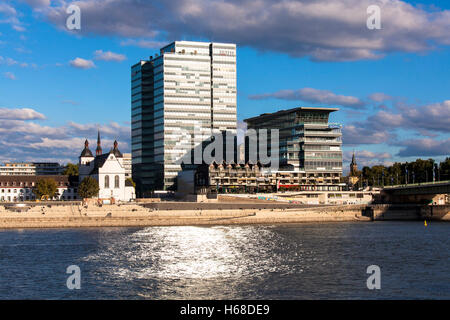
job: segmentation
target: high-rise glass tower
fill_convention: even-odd
[[[237,100],[236,93],[236,44],[176,41],[160,49],[160,53],[131,66],[132,142],[133,177],[137,185],[138,196],[145,196],[145,193],[154,190],[167,190],[174,186],[177,174],[181,169],[180,161],[196,146],[215,133],[226,130],[235,133],[237,124],[236,113]]]

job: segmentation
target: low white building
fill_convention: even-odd
[[[67,176],[61,175],[46,176],[46,177],[34,175],[33,176],[27,175],[19,175],[15,176],[9,175],[4,176],[0,176],[0,202],[17,202],[38,200],[33,191],[36,184],[40,179],[51,179],[55,181],[58,189],[56,195],[51,200],[59,200],[63,201],[78,200],[77,187],[71,184]]]
[[[135,198],[135,190],[131,183],[126,178],[126,170],[122,153],[119,151],[117,141],[115,141],[112,149],[107,153],[102,153],[100,141],[100,135],[97,142],[96,156],[94,157],[92,153],[89,149],[89,144],[87,140],[85,142],[85,147],[79,158],[79,183],[81,183],[83,179],[89,176],[97,180],[99,185],[99,199],[109,199],[113,198],[120,201],[129,201]]]

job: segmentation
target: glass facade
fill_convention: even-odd
[[[234,44],[177,41],[160,49],[160,53],[148,61],[142,61],[132,67],[132,118],[133,176],[138,186],[138,196],[145,196],[145,192],[153,190],[166,190],[174,187],[177,175],[181,168],[181,162],[191,149],[210,137],[214,132],[225,130],[236,132],[236,48]]]
[[[284,110],[270,114],[263,114],[259,116],[245,120],[248,125],[248,129],[279,129],[279,142],[280,168],[287,170],[292,170],[304,173],[305,177],[320,178],[313,183],[319,182],[323,178],[329,178],[326,182],[338,183],[342,174],[342,136],[340,124],[333,124],[328,122],[330,113],[339,110],[335,108],[311,108],[301,107],[288,110]]]
[[[161,177],[157,175],[156,169],[158,165],[155,161],[154,147],[153,147],[155,135],[154,116],[154,76],[153,78],[154,67],[153,62],[147,61],[142,61],[131,67],[131,92],[132,148],[132,176],[137,185],[137,193],[143,194],[147,188],[153,186]]]

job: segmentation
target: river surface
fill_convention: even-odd
[[[426,228],[423,222],[318,223],[317,224],[216,226],[200,227],[187,226],[171,227],[0,230],[0,299],[361,299],[450,299],[450,223],[430,222]],[[366,272],[369,265],[378,265],[381,271],[381,289],[368,290],[366,282],[369,276]],[[66,268],[71,265],[80,267],[81,289],[69,290],[66,285],[67,277]]]

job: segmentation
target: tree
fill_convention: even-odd
[[[76,164],[68,163],[65,168],[63,172],[63,175],[70,176],[77,176],[79,175],[78,166]]]
[[[70,163],[68,163],[65,168],[62,174],[68,176],[68,179],[71,185],[78,183],[79,178],[78,177],[79,174],[78,165]]]
[[[99,190],[99,186],[97,180],[91,177],[87,177],[83,179],[78,188],[78,193],[81,198],[91,198],[97,196],[98,196]]]
[[[37,182],[33,191],[37,198],[42,198],[42,196],[47,196],[51,199],[52,198],[57,194],[58,190],[56,181],[50,178],[46,178],[42,179],[39,179]]]
[[[442,181],[446,180],[450,180],[450,157],[447,157],[444,161],[439,164],[439,172],[440,180]]]
[[[131,185],[135,188],[136,188],[136,184],[133,180],[132,178],[128,178],[125,180],[129,182],[130,184],[131,182]]]

